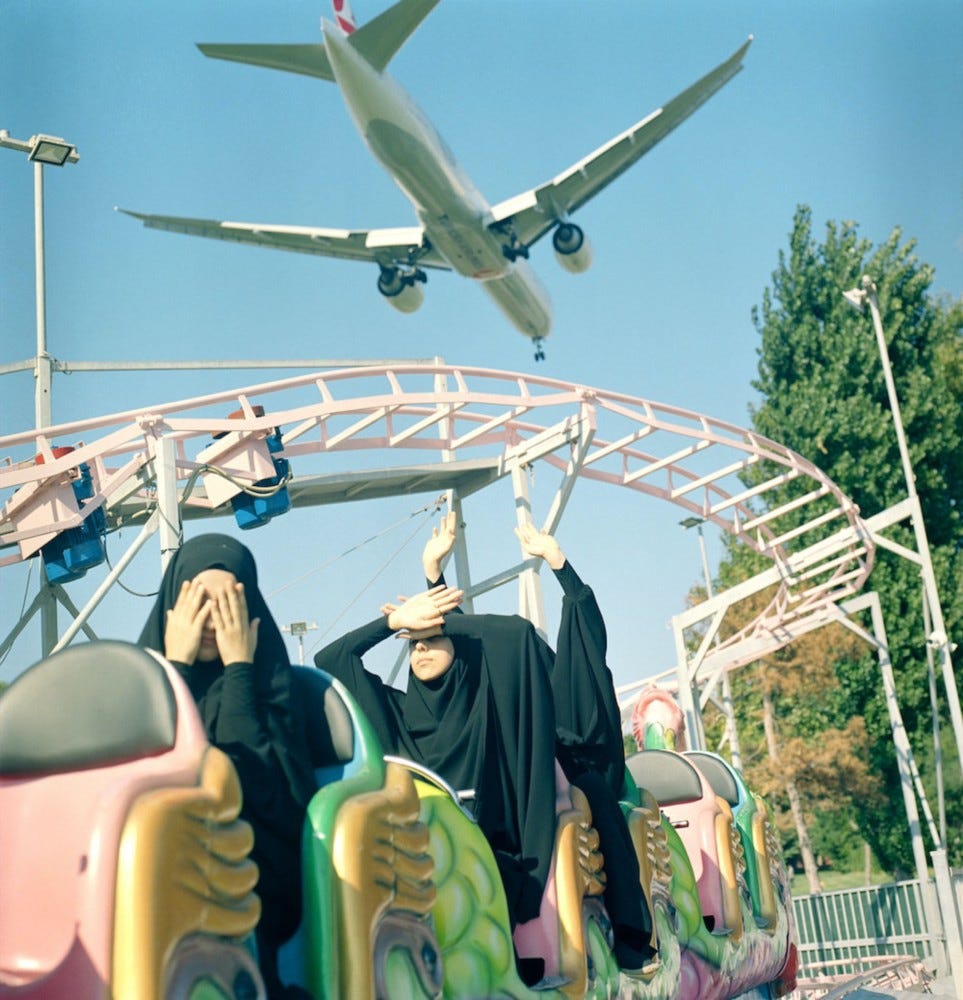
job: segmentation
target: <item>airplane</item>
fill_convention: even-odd
[[[302,74],[337,83],[363,141],[409,199],[419,222],[416,226],[361,230],[235,222],[148,214],[118,209],[152,228],[292,251],[374,263],[379,267],[378,290],[399,312],[412,313],[423,303],[426,269],[448,270],[478,281],[515,327],[534,342],[536,361],[544,358],[543,342],[553,319],[548,294],[527,262],[530,248],[549,231],[559,264],[570,273],[582,273],[591,265],[592,253],[586,234],[569,217],[664,138],[741,70],[743,59],[753,39],[751,35],[737,51],[693,85],[550,180],[492,206],[457,163],[441,135],[385,67],[440,0],[399,0],[371,21],[358,27],[346,0],[333,0],[337,24],[321,18],[322,44],[198,44],[205,56]]]

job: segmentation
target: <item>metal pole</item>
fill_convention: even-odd
[[[722,677],[723,706],[725,715],[730,749],[731,762],[735,768],[742,771],[741,754],[732,699],[731,685],[728,671],[724,671]],[[697,526],[699,545],[707,596],[710,600],[714,596],[705,541],[701,522]],[[714,642],[718,646],[719,638],[717,633]]]
[[[34,192],[36,283],[36,318],[35,419],[37,429],[51,425],[51,396],[52,366],[46,343],[45,296],[44,215],[43,163],[34,160]]]
[[[897,764],[910,833],[912,849],[928,928],[931,932],[934,957],[937,967],[944,971],[948,966],[943,935],[944,930],[935,886],[930,883],[919,814],[913,790],[912,759],[913,755],[900,710],[879,595],[875,591],[869,595],[871,599],[870,610],[887,710],[889,716]]]
[[[684,628],[678,621],[678,616],[673,616],[672,621],[677,657],[677,698],[685,720],[686,743],[689,750],[706,750],[705,737],[698,700],[693,691],[694,679],[689,668],[689,659],[684,636]]]
[[[936,892],[942,916],[948,962],[953,983],[958,996],[963,996],[963,928],[955,899],[954,889],[945,849],[938,849],[931,852],[931,857],[933,861]]]
[[[861,280],[862,288],[868,301],[880,356],[890,405],[894,420],[902,465],[912,509],[911,519],[917,547],[921,560],[921,575],[934,630],[927,637],[927,643],[939,649],[945,690],[956,743],[958,763],[963,771],[963,718],[952,663],[950,642],[946,632],[928,541],[903,428],[899,403],[893,378],[881,320],[876,284],[865,274]]]
[[[936,780],[936,786],[940,835],[939,844],[945,846],[947,842],[947,825],[943,771],[943,759],[939,712],[938,694],[932,646],[927,644],[928,679],[932,717],[932,723],[934,754],[934,769]],[[924,617],[924,626],[928,634],[931,629],[931,619],[925,589],[922,596]]]
[[[519,574],[519,615],[528,618],[544,638],[546,632],[546,620],[541,582],[538,570],[534,565]],[[531,503],[526,475],[527,471],[525,467],[515,464],[511,470],[511,479],[513,487],[516,521],[519,526],[532,521]]]
[[[154,458],[154,472],[159,520],[159,535],[162,573],[182,543],[182,524],[180,507],[178,501],[176,459],[174,441],[170,436],[162,435],[156,442]]]

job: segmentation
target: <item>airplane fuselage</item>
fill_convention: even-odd
[[[546,336],[551,324],[551,310],[547,294],[525,262],[511,262],[504,254],[505,237],[490,228],[492,213],[490,205],[456,161],[440,135],[402,87],[388,73],[375,70],[334,26],[325,24],[324,41],[331,67],[350,113],[365,143],[411,202],[432,246],[458,274],[481,281],[483,286],[518,329],[534,339]]]

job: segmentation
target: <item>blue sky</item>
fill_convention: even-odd
[[[958,297],[963,291],[961,176],[963,161],[963,7],[957,2],[670,2],[525,0],[442,0],[389,67],[431,119],[492,203],[545,181],[691,84],[754,34],[743,72],[653,151],[575,216],[592,240],[596,262],[587,274],[572,276],[558,268],[547,240],[535,247],[530,260],[552,296],[556,320],[543,364],[479,289],[451,275],[431,275],[423,308],[411,317],[392,312],[375,292],[375,268],[154,232],[111,210],[116,205],[146,212],[350,228],[412,224],[408,201],[366,151],[333,84],[203,58],[196,41],[315,42],[328,7],[317,0],[203,0],[51,2],[8,0],[0,8],[0,126],[22,140],[39,131],[63,136],[78,145],[80,164],[46,170],[47,347],[58,360],[444,357],[449,363],[530,372],[664,402],[748,426],[758,339],[750,318],[785,247],[797,204],[810,204],[817,236],[827,220],[852,220],[876,243],[898,225],[936,269],[935,290]],[[680,528],[678,509],[592,484],[577,491],[558,535],[572,562],[598,593],[609,624],[611,664],[619,684],[668,668],[675,658],[668,619],[683,609],[687,590],[702,576],[696,537]],[[298,512],[244,537],[256,553],[278,623],[317,621],[308,645],[368,619],[381,601],[417,585],[421,529],[396,561],[351,604],[421,520],[388,531],[429,497]],[[32,171],[22,154],[0,148],[0,363],[29,358],[35,349]],[[60,375],[54,378],[53,415],[57,423],[263,381],[248,372]],[[466,511],[475,578],[517,557],[508,484]],[[28,429],[33,423],[33,382],[28,372],[3,376],[0,435]],[[148,604],[118,592],[99,608],[92,623],[102,635],[135,638]],[[0,635],[14,624],[28,584],[25,566],[0,568]],[[0,680],[8,680],[39,654],[36,632],[28,629],[0,667]],[[158,574],[156,546],[148,546],[124,578],[135,589],[150,590]],[[381,0],[352,0],[359,22],[388,6]],[[501,592],[480,610],[514,610],[514,596]],[[73,584],[80,604],[97,579]],[[381,532],[379,539],[340,559],[344,551]],[[546,604],[554,610],[558,591],[549,578]]]

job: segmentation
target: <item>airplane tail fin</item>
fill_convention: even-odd
[[[366,25],[357,26],[347,0],[332,0],[338,26],[347,36],[351,45],[379,72],[383,71],[398,50],[440,0],[400,0]],[[221,44],[199,43],[198,47],[205,56],[297,73],[331,81],[335,79],[324,44]]]
[[[336,23],[345,35],[350,35],[356,30],[357,24],[348,0],[332,0],[332,5]]]
[[[373,20],[359,27],[349,35],[350,44],[379,72],[383,71],[395,54],[440,0],[400,0]],[[334,0],[336,8],[339,0]]]

